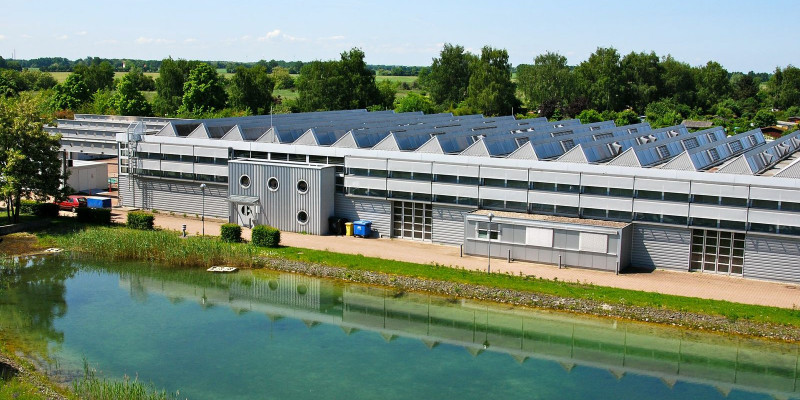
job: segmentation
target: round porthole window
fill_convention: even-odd
[[[267,182],[269,190],[274,191],[278,190],[279,186],[279,181],[274,177],[270,177]]]
[[[251,183],[250,177],[247,175],[242,175],[240,178],[240,185],[244,188],[249,188]]]
[[[304,211],[300,211],[297,215],[297,220],[300,224],[304,224],[308,222],[308,216],[306,212]]]
[[[303,180],[299,180],[297,184],[297,189],[299,193],[304,194],[308,191],[308,185],[306,181]]]

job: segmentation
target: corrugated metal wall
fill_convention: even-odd
[[[460,207],[451,207],[440,205],[433,205],[432,210],[432,227],[431,238],[432,242],[437,243],[459,245],[464,243],[464,215],[473,210]]]
[[[685,271],[689,269],[689,260],[691,233],[689,229],[634,224],[631,249],[631,267],[655,269],[660,268],[680,270]]]
[[[745,262],[743,272],[743,276],[747,278],[800,282],[800,240],[777,237],[767,237],[748,234],[745,240]]]
[[[358,220],[367,220],[372,221],[372,229],[378,232],[378,234],[388,238],[391,234],[391,226],[392,212],[391,201],[377,199],[373,199],[350,197],[337,193],[335,196],[335,210],[334,214],[339,217],[347,218],[351,221]]]
[[[329,200],[334,191],[333,167],[321,169],[297,165],[282,165],[245,162],[230,162],[229,169],[230,194],[259,197],[261,204],[261,211],[257,222],[275,227],[281,230],[296,232],[305,232],[318,235],[328,234],[328,217],[333,216],[333,203]],[[308,184],[307,193],[300,193],[297,188],[297,183],[302,180]],[[269,190],[267,182],[272,178],[277,179],[279,185],[277,190]],[[245,174],[249,176],[250,184],[246,189],[240,183],[240,177]],[[304,225],[298,221],[298,215],[303,210],[307,216],[307,221]],[[323,179],[322,173],[331,175]]]
[[[136,178],[136,194],[135,205],[129,191],[129,176],[121,175],[119,179],[120,197],[122,205],[129,207],[134,207],[148,210],[169,211],[190,215],[201,215],[203,208],[203,197],[199,182],[183,182],[140,178]],[[205,198],[205,216],[228,219],[229,214],[227,186],[218,184],[206,183]]]

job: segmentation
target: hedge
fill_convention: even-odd
[[[111,225],[111,209],[97,208],[79,207],[76,211],[78,221],[86,223],[106,225]]]
[[[256,225],[252,230],[251,240],[254,245],[262,247],[277,247],[280,242],[280,231],[276,228],[270,226],[264,225]]]
[[[54,218],[58,217],[59,213],[59,208],[57,204],[53,203],[42,203],[30,200],[21,200],[20,205],[20,214],[34,215],[39,217]]]
[[[225,242],[235,242],[233,243],[241,242],[241,228],[238,224],[232,223],[226,223],[221,226],[221,240]]]
[[[151,213],[143,211],[132,211],[127,214],[127,219],[126,226],[133,229],[150,230],[154,230],[154,215]]]

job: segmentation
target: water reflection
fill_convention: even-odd
[[[31,354],[46,355],[48,344],[60,344],[63,340],[63,333],[54,327],[54,320],[65,315],[67,311],[67,303],[65,299],[66,288],[65,281],[74,275],[77,269],[70,264],[57,262],[58,267],[54,267],[53,259],[42,257],[14,259],[3,260],[0,269],[0,333],[4,341],[19,350]]]
[[[565,314],[517,309],[481,303],[351,284],[342,285],[310,277],[288,274],[263,277],[245,273],[233,275],[214,275],[193,271],[173,271],[155,268],[135,269],[133,273],[129,268],[119,272],[119,284],[139,301],[146,301],[148,294],[158,294],[173,302],[194,301],[206,308],[226,306],[238,314],[259,312],[274,321],[284,318],[302,320],[309,329],[320,324],[336,324],[348,335],[357,331],[375,332],[388,342],[400,337],[417,339],[431,350],[442,344],[461,346],[476,358],[485,352],[508,354],[510,362],[526,363],[529,359],[546,360],[559,364],[567,375],[578,365],[607,370],[616,380],[625,381],[628,374],[656,377],[669,388],[682,381],[710,385],[726,396],[734,389],[764,393],[779,398],[795,397],[798,393],[798,345],[716,335],[604,319],[582,318]]]

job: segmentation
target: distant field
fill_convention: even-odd
[[[417,81],[418,77],[416,76],[376,76],[376,82],[379,82],[387,80],[395,82],[401,82],[399,83],[405,82],[409,84],[411,84],[416,81]]]

